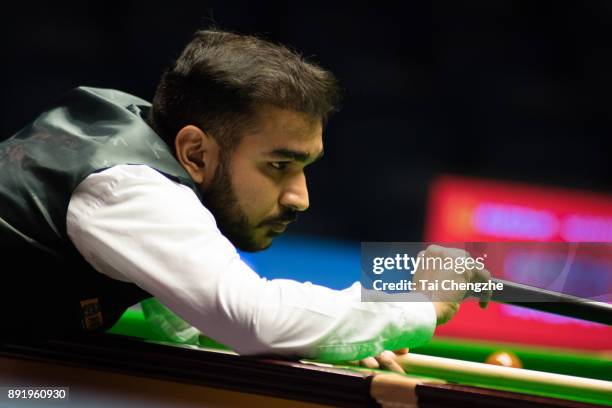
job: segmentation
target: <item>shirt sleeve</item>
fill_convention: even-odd
[[[400,302],[361,302],[359,282],[340,292],[322,286],[283,279],[268,280],[259,276],[243,261],[230,241],[220,233],[213,216],[201,203],[192,190],[167,178],[150,167],[139,165],[120,165],[87,177],[74,192],[69,203],[67,218],[68,235],[80,253],[97,271],[115,279],[134,283],[154,296],[179,316],[211,338],[230,347],[240,354],[266,354],[289,355],[331,361],[360,359],[387,350],[418,346],[428,341],[433,334],[436,320],[433,304],[426,301]]]

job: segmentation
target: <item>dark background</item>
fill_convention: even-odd
[[[612,49],[612,1],[566,2],[516,2],[495,0],[464,2],[412,2],[399,6],[340,5],[330,1],[317,5],[235,2],[175,1],[155,5],[142,1],[34,4],[23,2],[11,3],[11,11],[4,10],[1,41],[4,78],[0,100],[0,138],[12,135],[64,92],[78,85],[117,88],[150,100],[163,68],[178,55],[195,30],[215,23],[221,28],[242,33],[255,33],[290,46],[336,73],[344,89],[343,110],[331,120],[325,135],[325,159],[308,170],[312,206],[291,231],[359,240],[409,241],[421,239],[429,182],[439,174],[457,174],[610,193],[612,186],[609,141],[612,128]]]

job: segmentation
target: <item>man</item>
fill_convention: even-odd
[[[323,155],[322,129],[338,100],[336,82],[333,75],[283,47],[253,37],[212,30],[197,32],[176,62],[163,74],[152,105],[131,95],[112,90],[79,88],[65,95],[59,103],[0,146],[0,235],[8,264],[15,265],[4,271],[5,290],[12,295],[3,297],[2,310],[13,309],[0,330],[1,336],[63,335],[108,329],[130,305],[152,296],[208,336],[244,354],[270,353],[333,360],[359,359],[392,350],[424,344],[432,335],[436,324],[448,320],[464,294],[460,293],[446,302],[361,303],[358,283],[342,291],[286,280],[266,281],[255,274],[239,257],[235,248],[252,251],[265,249],[309,204],[304,168]],[[464,279],[477,279],[466,272]]]

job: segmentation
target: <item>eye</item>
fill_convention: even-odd
[[[269,165],[273,168],[277,170],[282,170],[286,169],[289,163],[290,162],[270,162]]]

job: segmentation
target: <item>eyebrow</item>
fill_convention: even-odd
[[[288,149],[276,149],[270,152],[269,154],[276,157],[293,160],[301,162],[308,162],[310,159],[311,163],[312,163],[321,159],[324,154],[323,149],[317,156],[312,159],[310,153]]]

